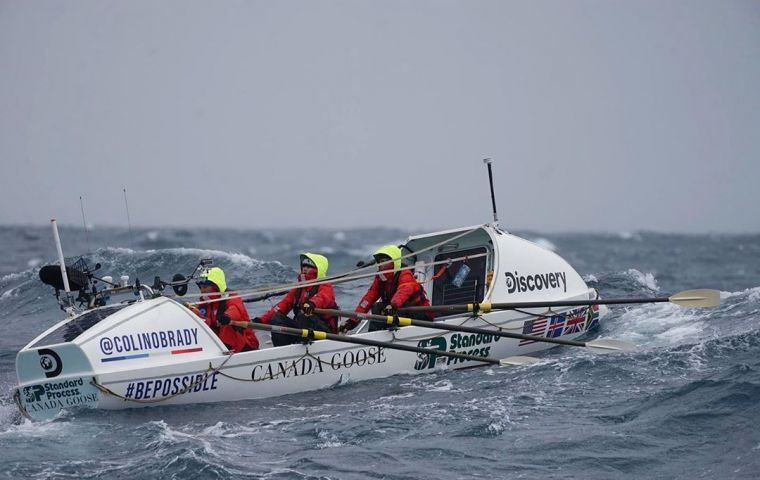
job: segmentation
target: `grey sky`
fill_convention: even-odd
[[[122,187],[127,187],[132,224],[259,227],[312,226],[339,227],[380,225],[420,229],[480,223],[490,219],[490,200],[482,157],[493,157],[500,223],[513,229],[566,230],[760,231],[760,1],[306,1],[197,2],[179,1],[2,1],[0,9],[0,223],[45,223],[53,216],[65,223],[82,223],[78,197],[83,195],[89,223],[125,225]]]

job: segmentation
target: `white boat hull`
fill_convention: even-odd
[[[485,365],[479,362],[327,340],[227,355],[204,324],[198,323],[197,328],[205,332],[206,343],[192,343],[202,350],[178,355],[183,361],[167,362],[167,355],[138,357],[139,342],[133,334],[121,335],[121,345],[134,343],[129,351],[114,352],[117,356],[106,356],[101,346],[118,337],[100,335],[97,342],[82,342],[81,348],[68,344],[46,348],[55,351],[64,368],[70,365],[72,371],[41,382],[39,376],[19,384],[18,399],[21,409],[32,419],[52,418],[62,409],[81,406],[105,409],[139,408],[149,406],[259,399],[321,389],[342,383],[388,377],[397,374],[415,374]],[[555,346],[549,343],[529,342],[492,335],[453,332],[410,326],[394,331],[383,331],[361,334],[362,338],[498,359],[536,353]],[[443,321],[448,324],[487,328],[508,327],[510,331],[522,333],[532,317],[505,311],[491,313],[480,317],[454,317]],[[563,319],[582,318],[575,333],[556,337],[570,340],[583,336],[598,318],[582,307],[555,316]],[[140,309],[150,308],[152,303],[158,303],[158,308],[175,313],[183,313],[184,308],[170,299],[160,298],[139,304]],[[26,350],[19,354],[20,373],[29,361],[28,370],[39,370],[39,350]],[[90,351],[90,365],[107,367],[83,372],[81,366]],[[131,353],[133,357],[109,361],[122,353]],[[91,343],[97,344],[93,355]]]
[[[80,406],[107,409],[119,409],[161,405],[245,400],[285,395],[329,387],[340,383],[388,377],[400,373],[416,374],[442,369],[456,369],[484,365],[479,362],[327,340],[229,355],[224,345],[199,317],[172,299],[163,297],[88,310],[48,329],[19,352],[16,363],[19,384],[14,396],[23,414],[35,419],[51,418],[64,409]],[[415,273],[435,305],[449,305],[463,302],[505,302],[587,300],[597,295],[561,257],[490,225],[410,237],[407,246],[415,253]],[[498,359],[536,353],[557,345],[551,343],[535,342],[484,334],[461,333],[411,326],[358,335],[367,339]],[[604,309],[582,307],[552,310],[496,311],[478,317],[466,314],[440,320],[444,323],[573,340],[593,329]],[[443,281],[433,268],[434,262],[458,264],[450,259],[464,257],[472,269],[465,284]]]

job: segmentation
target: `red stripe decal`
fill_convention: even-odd
[[[197,348],[181,349],[177,350],[173,350],[172,349],[171,354],[180,354],[198,352],[203,350],[202,346]]]

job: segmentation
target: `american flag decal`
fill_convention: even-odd
[[[541,317],[536,319],[526,321],[522,333],[527,335],[538,336],[543,336],[547,325],[547,317]],[[524,339],[519,342],[518,346],[529,345],[527,344],[537,343],[533,340],[526,340]]]

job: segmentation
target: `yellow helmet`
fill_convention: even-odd
[[[300,262],[302,266],[307,259],[307,263],[313,264],[313,265],[317,270],[317,279],[326,277],[328,269],[329,264],[328,259],[324,256],[319,254],[311,253],[303,253],[300,257]]]
[[[387,245],[380,248],[372,254],[376,261],[378,256],[385,256],[390,258],[393,262],[394,269],[399,270],[401,267],[401,262],[402,252],[400,248],[394,245]],[[377,262],[381,264],[381,261]]]
[[[220,292],[225,292],[227,288],[226,280],[225,275],[222,269],[218,267],[214,267],[200,274],[201,279],[203,279],[199,282],[199,285],[205,282],[210,282],[217,286]]]

